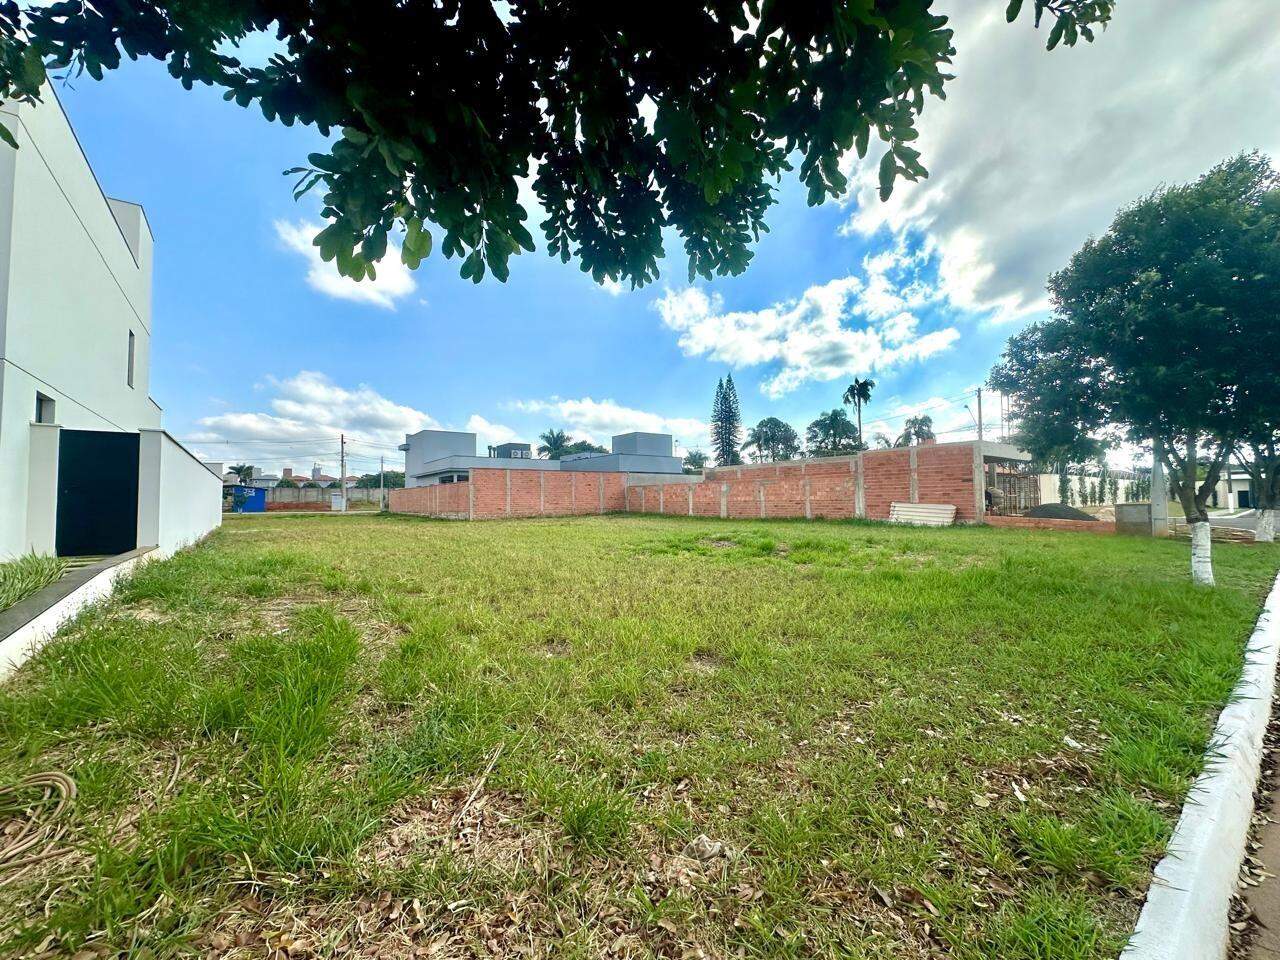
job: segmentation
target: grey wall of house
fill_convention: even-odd
[[[329,502],[332,495],[340,493],[337,488],[309,488],[305,487],[291,488],[274,487],[266,490],[267,503],[304,503]],[[378,502],[379,492],[378,488],[348,488],[347,497],[349,503],[369,502],[374,503]]]

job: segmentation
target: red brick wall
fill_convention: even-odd
[[[848,518],[858,516],[858,470],[864,469],[865,516],[874,519],[888,519],[891,502],[912,500],[911,450],[866,451],[862,456],[708,469],[702,481],[693,483],[647,483],[627,487],[626,509],[632,512],[689,514],[689,490],[692,486],[693,515],[719,517],[724,498],[724,515],[733,518],[803,517]],[[970,521],[976,518],[972,444],[916,447],[916,502],[955,504],[959,521]]]
[[[892,501],[910,502],[910,451],[906,449],[869,452],[864,455],[866,516],[871,519],[888,520]],[[936,502],[955,502],[951,499]]]
[[[717,517],[724,515],[735,518],[804,517],[849,518],[862,515],[872,519],[887,519],[892,501],[912,501],[912,450],[866,451],[862,456],[710,469],[703,480],[690,483],[662,481],[625,486],[625,474],[576,471],[543,471],[490,468],[472,469],[470,482],[390,491],[391,511],[457,518],[487,519],[503,517],[560,516],[622,511],[684,515],[698,516]],[[972,444],[945,444],[915,447],[915,502],[955,504],[960,522],[976,519]],[[863,470],[864,512],[858,510],[858,470]]]
[[[266,508],[267,512],[286,511],[296,511],[327,512],[331,510],[331,504],[327,501],[305,502],[275,502],[267,501]]]
[[[456,519],[579,515],[621,511],[625,509],[623,474],[579,471],[552,471],[482,468],[471,470],[469,482],[392,490],[389,505],[391,511]]]
[[[957,508],[957,520],[963,522],[976,520],[976,507],[974,485],[974,452],[971,445],[922,445],[916,447],[917,502],[954,504]]]
[[[1116,525],[1114,521],[1090,521],[1008,516],[987,516],[986,523],[992,526],[1010,528],[1085,532],[1099,534],[1116,534]]]

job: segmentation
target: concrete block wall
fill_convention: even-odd
[[[454,519],[494,519],[510,517],[589,515],[623,511],[625,507],[623,474],[579,471],[547,471],[498,468],[480,468],[471,470],[469,482],[390,490],[389,507],[390,511]]]

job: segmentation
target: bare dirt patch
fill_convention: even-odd
[[[401,867],[416,858],[433,858],[443,853],[482,862],[506,872],[521,868],[545,857],[553,838],[546,829],[534,823],[517,796],[461,786],[429,797],[408,799],[388,814],[385,827],[370,843],[367,856],[380,866]]]

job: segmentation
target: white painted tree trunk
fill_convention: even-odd
[[[1200,585],[1215,586],[1211,558],[1211,531],[1209,523],[1201,521],[1190,524],[1191,538],[1191,567],[1193,583]]]
[[[1261,509],[1259,513],[1255,534],[1255,540],[1259,542],[1274,542],[1275,536],[1275,509]]]

